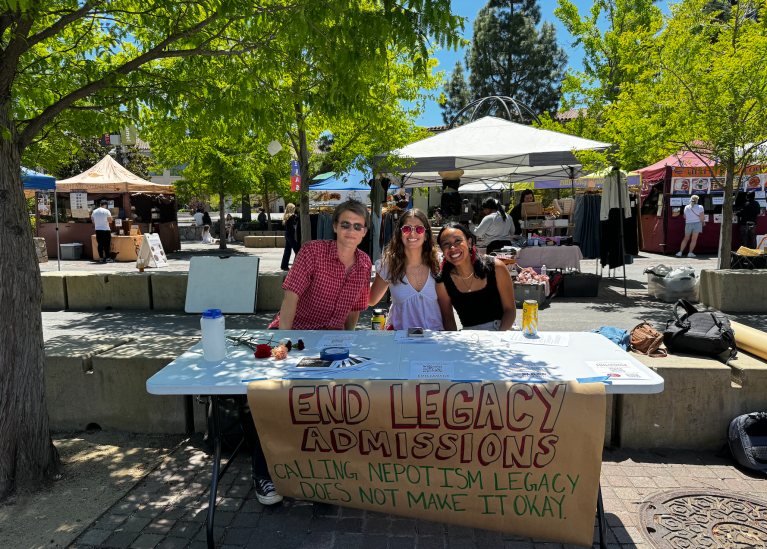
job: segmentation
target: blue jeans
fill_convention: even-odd
[[[283,255],[281,266],[282,270],[287,270],[288,268],[291,255],[291,250],[297,255],[300,249],[300,246],[296,240],[295,235],[291,235],[286,232],[285,237],[286,242]]]

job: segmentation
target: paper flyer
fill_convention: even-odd
[[[338,334],[340,335],[325,334],[319,341],[316,346],[316,348],[321,349],[327,347],[349,347],[353,344],[357,337],[355,334]]]
[[[505,332],[506,340],[510,343],[514,344],[516,343],[540,345],[568,347],[570,336],[568,333],[563,333],[541,332],[534,336],[527,335],[522,332],[513,331]]]
[[[449,380],[454,377],[454,362],[450,361],[411,361],[410,379],[442,379]]]
[[[587,363],[598,375],[610,376],[610,381],[614,382],[624,380],[628,381],[641,380],[646,380],[650,378],[636,366],[627,361],[596,361]]]

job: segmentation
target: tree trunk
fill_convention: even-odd
[[[308,148],[305,128],[303,130],[303,119],[302,108],[300,104],[295,104],[297,115],[299,145],[300,185],[300,204],[301,240],[301,244],[311,241],[311,225],[309,209],[309,171]]]
[[[226,239],[227,237],[225,223],[226,225],[226,214],[225,199],[225,195],[222,190],[219,194],[220,203],[219,208],[220,221],[219,222],[219,249],[227,249]]]
[[[50,436],[46,400],[44,368],[44,345],[41,314],[42,286],[21,179],[19,147],[11,141],[16,135],[15,128],[8,118],[8,104],[0,105],[0,128],[11,128],[11,139],[0,138],[0,243],[0,302],[0,373],[0,475],[0,499],[14,488],[33,489],[39,486],[46,477],[58,470],[59,458]]]
[[[264,175],[264,211],[266,215],[267,219],[267,232],[272,230],[271,222],[269,196],[268,181],[268,177]]]
[[[733,182],[735,178],[735,162],[734,155],[730,155],[725,162],[726,168],[724,198],[722,213],[722,224],[720,232],[720,260],[719,269],[729,269],[731,264],[732,224],[733,209],[734,201]]]
[[[251,212],[251,208],[249,200],[249,195],[243,194],[241,200],[242,214],[241,218],[243,222],[248,222],[249,224],[252,220]]]

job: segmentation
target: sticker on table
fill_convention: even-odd
[[[610,381],[623,381],[646,380],[650,378],[635,365],[627,361],[598,361],[594,362],[587,362],[587,365],[591,367],[595,373],[610,377]]]
[[[315,348],[334,347],[349,347],[353,344],[357,337],[355,334],[342,334],[338,335],[326,334],[319,340]]]
[[[568,347],[570,336],[568,333],[555,333],[547,332],[539,333],[534,336],[527,335],[519,331],[509,331],[504,333],[507,341],[512,344],[517,343],[550,346],[557,346]]]
[[[712,204],[715,205],[723,205],[724,201],[724,197],[712,197]]]
[[[539,366],[529,363],[517,362],[499,367],[499,379],[508,381],[521,382],[542,382],[551,381],[556,379],[548,367]]]
[[[682,199],[680,198],[670,198],[670,206],[681,206],[682,204]]]
[[[410,379],[442,379],[449,380],[454,377],[454,361],[411,361],[410,375]]]

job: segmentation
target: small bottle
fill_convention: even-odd
[[[547,269],[545,265],[542,265],[540,273],[543,277],[544,276],[547,274]]]
[[[201,326],[204,360],[214,362],[221,362],[226,356],[225,321],[221,311],[217,309],[210,309],[203,311],[201,322]]]

